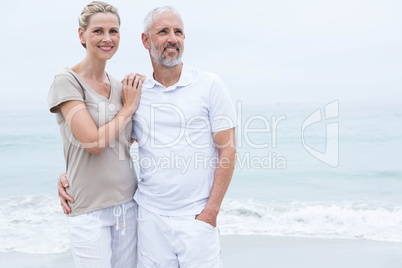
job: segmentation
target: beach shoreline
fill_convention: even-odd
[[[330,239],[310,238],[288,237],[280,237],[264,235],[221,235],[221,242],[225,268],[242,268],[246,267],[259,268],[273,267],[274,268],[291,268],[295,267],[302,268],[336,268],[340,267],[345,268],[359,267],[370,268],[398,268],[402,267],[402,243],[396,242],[386,242],[358,239]],[[0,267],[27,268],[67,268],[74,267],[71,252],[67,252],[55,254],[31,254],[14,252],[4,253],[0,253]]]

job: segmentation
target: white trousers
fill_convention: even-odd
[[[76,268],[137,268],[137,217],[138,207],[134,199],[124,204],[93,211],[85,214],[66,218],[69,226],[71,248]]]
[[[138,268],[160,267],[165,268],[218,268],[222,267],[222,259],[219,238],[219,230],[204,222],[195,219],[195,215],[183,216],[165,216],[153,213],[139,206],[138,213]]]

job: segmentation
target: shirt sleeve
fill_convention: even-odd
[[[212,129],[212,132],[216,132],[229,129],[235,127],[239,124],[234,106],[227,90],[220,78],[216,76],[212,84],[209,99],[209,118]]]
[[[58,73],[55,77],[49,92],[48,97],[48,102],[49,108],[51,113],[56,113],[60,112],[59,105],[64,102],[68,101],[77,100],[84,102],[85,98],[84,90],[75,78],[71,74],[65,73]]]

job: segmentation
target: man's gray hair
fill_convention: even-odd
[[[144,20],[144,33],[149,34],[150,29],[152,28],[153,20],[153,16],[159,14],[161,14],[167,12],[171,12],[176,15],[180,17],[181,20],[181,16],[180,14],[176,9],[171,6],[161,6],[163,7],[158,7],[151,10],[147,15]]]

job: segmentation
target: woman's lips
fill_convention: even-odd
[[[113,46],[97,46],[103,51],[108,52],[112,50],[113,48]]]

